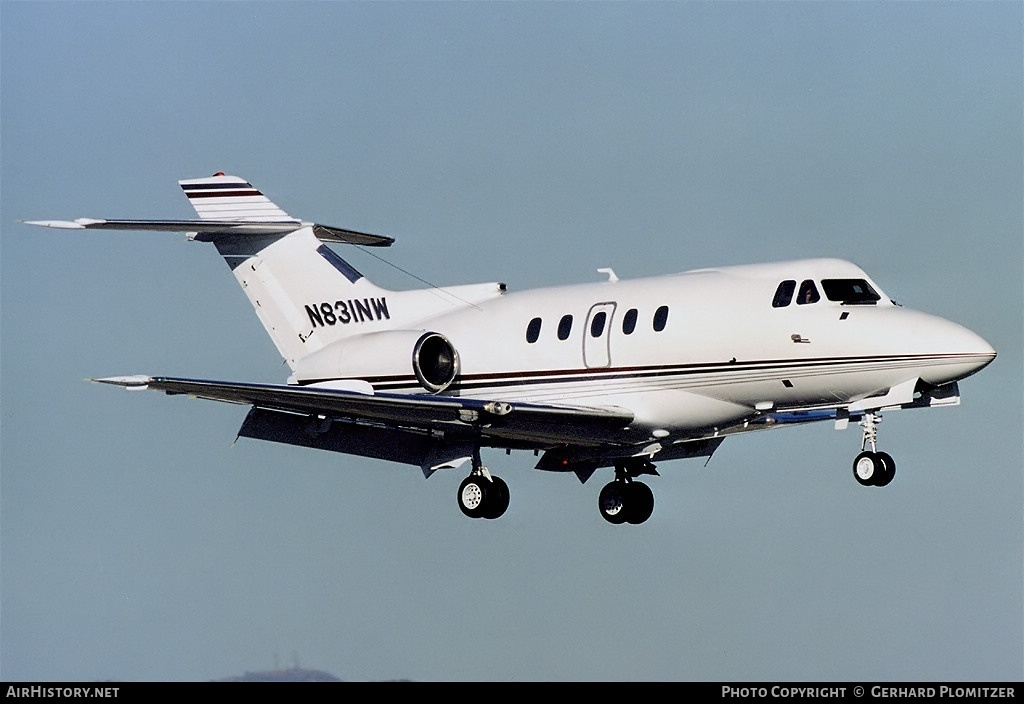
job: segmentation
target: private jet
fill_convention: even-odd
[[[641,476],[658,474],[654,462],[711,456],[728,435],[829,420],[840,430],[853,423],[861,428],[860,450],[853,462],[853,478],[863,486],[883,487],[895,478],[896,461],[877,446],[882,411],[958,405],[959,381],[989,365],[997,354],[984,339],[956,323],[898,305],[859,267],[844,260],[824,258],[703,269],[623,281],[607,268],[595,282],[519,291],[490,283],[396,291],[376,286],[329,245],[390,246],[393,238],[297,220],[242,178],[221,174],[179,182],[199,219],[30,221],[34,225],[70,229],[185,231],[189,240],[212,243],[228,265],[291,372],[283,385],[155,376],[112,376],[93,380],[133,390],[147,389],[248,406],[237,435],[418,466],[427,478],[440,469],[470,467],[456,494],[461,512],[472,518],[498,519],[509,507],[509,486],[482,463],[482,450],[533,451],[539,470],[573,473],[583,483],[602,467],[615,472],[598,496],[599,514],[612,524],[641,524],[653,514],[654,495]]]

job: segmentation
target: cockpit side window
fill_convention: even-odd
[[[820,299],[820,295],[813,280],[804,280],[800,286],[797,298],[798,305],[817,303]]]
[[[844,304],[874,304],[882,298],[864,279],[823,279],[821,283],[827,299],[831,301],[838,301]]]
[[[787,280],[780,283],[775,293],[772,303],[773,308],[787,307],[791,303],[796,286],[795,280]]]

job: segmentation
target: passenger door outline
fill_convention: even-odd
[[[583,360],[586,368],[608,367],[611,363],[610,340],[616,306],[616,302],[602,302],[593,305],[588,312],[583,333]],[[597,336],[593,335],[595,320],[602,312],[604,316],[604,322]]]

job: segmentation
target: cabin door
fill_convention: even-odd
[[[588,314],[584,333],[583,356],[585,366],[589,368],[610,366],[610,333],[616,305],[614,302],[604,302],[593,305]]]

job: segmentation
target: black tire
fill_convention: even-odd
[[[457,500],[460,508],[467,517],[474,518],[479,518],[484,516],[488,506],[489,490],[490,482],[480,476],[471,475],[461,482],[457,495]]]
[[[624,523],[627,518],[627,499],[624,482],[613,481],[603,487],[599,496],[599,509],[602,517],[608,522],[616,525]]]
[[[896,471],[896,465],[894,460],[888,453],[880,452],[876,454],[883,467],[882,471],[879,472],[875,481],[874,485],[880,487],[887,486],[894,478]]]
[[[626,520],[631,524],[640,524],[646,521],[652,515],[654,507],[654,496],[652,491],[645,483],[634,481],[626,486]]]
[[[500,477],[492,475],[490,485],[486,490],[485,503],[485,509],[482,517],[489,519],[496,519],[503,515],[509,506],[510,498],[510,494],[508,486]]]

